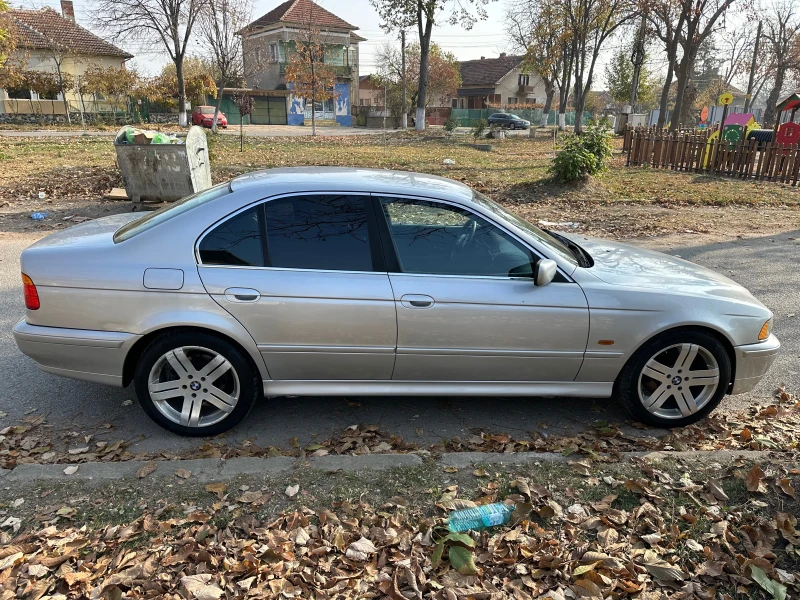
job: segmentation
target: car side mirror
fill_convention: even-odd
[[[557,263],[550,259],[541,259],[536,264],[534,271],[534,278],[536,286],[544,286],[552,282],[556,274],[557,268]]]

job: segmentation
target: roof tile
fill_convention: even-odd
[[[55,46],[78,54],[93,55],[116,56],[127,59],[133,56],[62,16],[49,7],[38,10],[13,9],[4,13],[16,27],[20,38],[20,46],[31,49],[49,49]]]
[[[281,22],[304,24],[310,23],[316,26],[342,28],[352,30],[359,29],[352,25],[310,0],[288,0],[248,25],[245,30],[253,29]]]
[[[461,87],[471,86],[490,85],[494,86],[500,79],[522,62],[523,56],[502,56],[494,58],[464,61],[460,63],[460,70],[462,82]]]

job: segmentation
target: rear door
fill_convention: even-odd
[[[533,281],[533,264],[541,258],[517,238],[476,213],[445,202],[382,196],[376,206],[383,238],[390,241],[384,247],[397,310],[398,333],[397,352],[393,379],[417,381],[546,381],[557,382],[574,380],[583,361],[589,326],[588,304],[580,287],[560,273],[552,283],[538,288]]]
[[[207,232],[198,243],[200,277],[212,297],[246,327],[256,342],[273,380],[390,380],[393,368],[397,329],[393,295],[384,265],[368,195],[316,194],[276,198],[240,212]]]

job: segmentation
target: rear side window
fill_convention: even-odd
[[[370,250],[366,206],[367,196],[311,195],[284,198],[265,202],[266,214],[267,248],[270,266],[283,268],[350,271],[372,271],[373,267]]]
[[[201,241],[199,247],[200,259],[204,265],[220,265],[261,267],[265,266],[264,257],[261,240],[261,227],[259,221],[259,213],[263,209],[259,206],[247,210],[223,222],[207,234]]]
[[[152,212],[146,213],[140,218],[125,225],[115,232],[113,239],[115,243],[120,243],[203,204],[229,194],[230,190],[229,184],[226,182],[186,197]]]

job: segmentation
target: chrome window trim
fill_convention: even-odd
[[[207,265],[202,262],[199,253],[199,247],[203,239],[218,225],[259,204],[288,197],[322,195],[337,195],[366,196],[380,200],[380,198],[393,198],[415,201],[423,201],[446,204],[476,214],[527,248],[540,259],[548,257],[515,234],[500,225],[492,218],[478,211],[457,202],[426,196],[417,196],[410,194],[392,194],[388,193],[357,191],[316,190],[310,191],[287,192],[255,200],[219,219],[205,229],[196,240],[194,246],[194,253],[197,267],[213,268],[270,270],[316,273],[330,273],[363,274],[367,273],[427,277],[443,277],[463,279],[473,279],[515,281],[531,281],[531,277],[516,277],[438,274],[426,273],[389,273],[389,271],[354,271],[292,268],[282,267],[267,267],[232,265]],[[557,270],[567,281],[550,283],[575,283],[574,279],[559,266]]]

